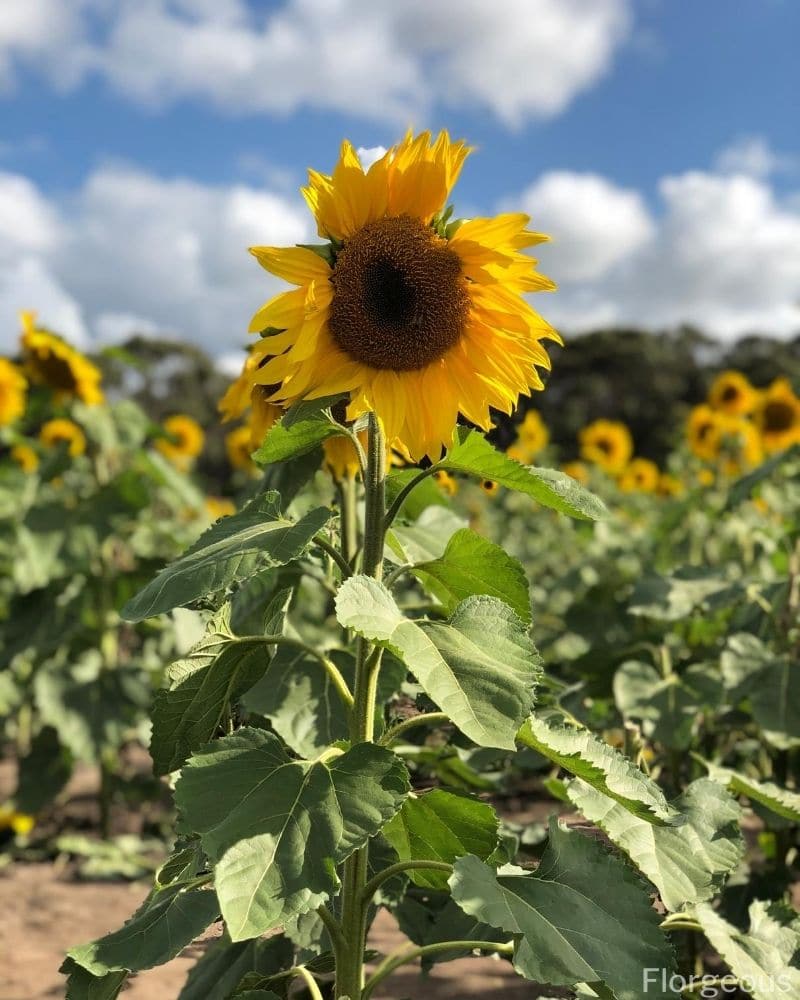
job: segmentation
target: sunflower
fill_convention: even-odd
[[[633,452],[633,441],[629,430],[623,422],[598,419],[581,430],[579,434],[581,458],[598,465],[609,473],[614,474],[621,472],[627,465]]]
[[[39,432],[39,440],[47,447],[56,447],[66,443],[68,447],[68,452],[71,457],[76,457],[84,453],[86,448],[86,438],[81,428],[74,422],[66,418],[55,418],[44,423]]]
[[[549,432],[539,412],[533,408],[526,412],[524,419],[518,428],[517,437],[514,443],[508,450],[510,456],[523,464],[530,464],[549,442]]]
[[[494,497],[499,491],[499,483],[492,480],[484,480],[480,483],[480,487],[485,494],[490,497]]]
[[[225,448],[229,463],[232,468],[249,471],[253,471],[255,467],[251,457],[253,449],[252,442],[252,435],[250,429],[247,425],[242,425],[230,431],[225,438]]]
[[[442,212],[470,149],[441,132],[434,141],[428,132],[415,137],[409,134],[365,172],[351,143],[344,141],[337,165],[330,177],[312,170],[303,193],[317,221],[319,235],[329,242],[318,247],[250,248],[263,268],[298,287],[270,299],[252,318],[250,330],[265,334],[255,351],[261,357],[254,381],[276,387],[271,400],[286,406],[300,399],[345,393],[350,398],[346,417],[352,421],[369,410],[377,413],[389,441],[402,440],[415,461],[427,455],[435,460],[449,444],[459,415],[488,430],[491,406],[510,414],[519,396],[544,387],[536,368],[550,366],[541,340],[561,338],[525,301],[523,294],[556,287],[535,270],[536,261],[523,251],[547,238],[527,229],[529,218],[523,214],[450,221],[450,210]]]
[[[680,479],[673,474],[664,472],[660,475],[656,489],[656,493],[661,496],[668,497],[676,497],[684,494],[684,485]]]
[[[159,438],[155,441],[155,448],[177,467],[184,471],[190,468],[194,460],[202,451],[205,440],[204,431],[197,421],[185,414],[176,414],[169,417],[162,423],[166,436]]]
[[[36,326],[36,313],[29,311],[19,313],[22,325],[21,345],[26,373],[34,383],[47,386],[54,390],[57,400],[62,401],[75,397],[89,405],[101,404],[104,398],[100,386],[101,374],[98,368],[84,356],[56,335]]]
[[[585,463],[578,460],[565,463],[561,468],[561,471],[582,484],[588,483],[589,479],[589,470]]]
[[[731,415],[742,416],[751,413],[756,404],[758,394],[747,378],[743,373],[733,370],[727,370],[719,374],[712,383],[708,395],[708,403],[713,409],[717,409]]]
[[[355,478],[360,470],[359,459],[352,441],[347,437],[338,434],[323,441],[323,449],[324,459],[323,466],[333,477],[337,481]],[[366,432],[362,431],[357,435],[362,446],[366,446],[367,438]]]
[[[786,378],[778,378],[761,394],[755,416],[756,423],[760,431],[765,451],[771,453],[781,451],[793,444],[800,442],[800,401]]]
[[[445,470],[440,470],[434,474],[434,478],[437,484],[444,494],[453,497],[458,491],[459,485],[458,480]]]
[[[720,456],[725,474],[729,476],[738,476],[758,465],[764,458],[764,448],[762,438],[754,424],[747,417],[723,416],[720,429]]]
[[[10,456],[13,461],[17,463],[24,472],[28,473],[32,473],[36,471],[39,465],[39,458],[36,452],[31,446],[24,444],[19,444],[12,447],[10,451]]]
[[[18,367],[5,358],[0,358],[0,427],[12,424],[24,413],[26,399],[27,381]]]
[[[251,436],[250,451],[254,451],[261,445],[268,430],[280,419],[282,409],[269,401],[273,388],[255,383],[255,376],[259,366],[265,364],[266,358],[254,347],[246,359],[241,373],[230,385],[217,406],[225,423],[236,419],[248,412],[248,424]]]
[[[637,492],[652,493],[657,490],[660,478],[660,473],[657,465],[649,459],[638,457],[632,459],[620,476],[618,484],[620,489],[624,492]]]
[[[25,836],[31,832],[35,825],[35,817],[29,814],[19,812],[11,806],[5,805],[0,808],[0,830],[10,830],[15,834],[21,836]]]
[[[236,510],[235,504],[228,498],[212,496],[206,496],[204,503],[207,514],[214,520],[234,514]]]
[[[691,409],[686,425],[686,436],[690,449],[697,457],[707,461],[713,461],[718,457],[722,438],[723,418],[721,414],[713,409],[707,404],[699,404]]]

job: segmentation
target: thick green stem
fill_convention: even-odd
[[[410,717],[387,729],[379,741],[381,745],[388,746],[404,733],[413,728],[425,725],[435,726],[449,723],[451,718],[444,712],[429,712]]]
[[[367,905],[363,897],[368,875],[368,847],[353,852],[345,863],[342,882],[341,926],[344,941],[337,953],[336,999],[361,1000],[364,980],[363,964],[367,926]],[[381,579],[384,541],[385,487],[385,441],[380,425],[374,414],[370,414],[367,450],[367,467],[364,479],[365,499],[364,534],[362,572],[377,580]],[[372,742],[374,738],[375,697],[381,654],[380,650],[358,639],[354,699],[351,717],[351,742]],[[355,502],[351,494],[348,505]],[[346,518],[350,512],[343,512]]]

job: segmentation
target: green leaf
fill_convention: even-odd
[[[347,399],[347,393],[339,393],[312,399],[303,399],[289,407],[282,418],[282,423],[285,428],[289,429],[297,424],[319,416],[326,416],[325,411],[330,411],[333,406]]]
[[[61,746],[55,728],[46,725],[34,737],[29,753],[19,761],[18,772],[18,785],[14,795],[14,805],[18,811],[30,814],[36,814],[46,805],[51,803],[66,784],[72,773],[72,764],[71,755]]]
[[[517,730],[532,704],[534,687],[540,676],[539,657],[523,624],[512,610],[494,598],[482,596],[471,597],[461,603],[447,623],[415,621],[405,618],[387,589],[371,578],[356,575],[341,586],[336,602],[337,615],[341,624],[369,640],[392,650],[415,675],[431,699],[445,712],[465,735],[481,746],[514,749]]]
[[[514,967],[527,979],[559,986],[572,986],[582,982],[606,984],[615,1000],[641,1000],[643,993],[643,969],[666,969],[669,977],[673,968],[673,956],[646,891],[634,872],[597,842],[568,831],[552,819],[548,844],[538,869],[533,873],[509,866],[498,873],[472,856],[457,861],[450,882],[454,900],[468,913],[515,936]],[[659,1000],[676,995],[656,987],[647,995]]]
[[[69,957],[62,964],[59,971],[68,976],[65,1000],[116,1000],[128,976],[127,971],[114,971],[102,976],[94,976]]]
[[[728,595],[732,588],[728,582],[716,575],[717,571],[694,567],[686,567],[669,576],[649,575],[642,578],[636,585],[628,610],[631,615],[647,617],[662,621],[677,621],[687,618],[697,609],[706,606],[712,596],[719,599],[721,595]]]
[[[488,925],[464,912],[447,892],[423,892],[411,888],[393,911],[401,930],[414,944],[422,946],[450,941],[479,941],[508,942],[509,935],[497,928]],[[422,969],[427,972],[435,963],[451,961],[469,954],[469,949],[455,949],[435,952],[422,958]]]
[[[777,815],[800,824],[800,794],[780,787],[768,781],[758,781],[740,773],[709,763],[705,763],[711,778],[729,788],[734,794],[743,795],[753,801],[758,803]]]
[[[237,639],[229,629],[230,605],[225,605],[212,619],[204,636],[189,652],[186,657],[173,663],[167,670],[168,687],[156,693],[153,709],[153,727],[150,748],[155,773],[164,775],[180,767],[190,754],[204,745],[216,734],[230,706],[264,674],[269,662],[268,646],[259,638]]]
[[[739,865],[744,853],[744,843],[739,826],[742,810],[720,784],[705,778],[693,782],[673,804],[684,820],[673,826],[657,827],[634,816],[616,802],[579,780],[569,783],[568,794],[575,807],[589,820],[599,826],[657,888],[667,909],[676,913],[686,905],[710,899],[720,892],[727,877]]]
[[[724,678],[733,699],[749,698],[750,708],[754,719],[761,728],[765,739],[778,749],[789,750],[800,747],[800,669],[789,655],[776,653],[755,636],[745,633],[730,636],[721,657],[721,665]]]
[[[360,744],[331,761],[293,760],[276,737],[261,730],[243,729],[212,744],[188,760],[176,785],[175,799],[187,825],[200,834],[205,852],[215,861],[215,883],[222,911],[232,940],[237,941],[257,936],[298,914],[308,912],[336,892],[339,886],[335,868],[382,827],[400,806],[408,790],[407,772],[400,759],[388,750],[371,744]]]
[[[556,764],[624,806],[626,810],[651,824],[662,825],[673,822],[679,814],[667,802],[662,790],[626,757],[596,737],[587,730],[553,724],[540,717],[533,716],[521,729],[518,738],[523,745],[535,750]]]
[[[750,927],[745,933],[727,922],[706,903],[694,907],[694,913],[708,939],[738,979],[744,983],[753,1000],[774,1000],[779,997],[794,998],[800,995],[800,917],[791,907],[781,902],[767,902],[756,900],[749,906]]]
[[[442,556],[449,540],[454,534],[466,527],[466,521],[449,508],[437,506],[425,510],[421,513],[415,523],[408,525],[395,525],[387,534],[387,555],[401,562],[411,563],[420,561],[437,559]]]
[[[498,598],[511,607],[526,624],[531,624],[531,612],[529,588],[525,571],[520,562],[509,555],[499,546],[478,534],[466,528],[455,533],[449,540],[441,558],[416,564],[413,571],[435,594],[451,612],[461,600],[473,595],[484,594]]]
[[[436,789],[425,794],[409,796],[397,814],[387,823],[382,832],[401,860],[425,860],[452,863],[460,857],[470,854],[486,861],[497,849],[499,833],[498,818],[492,806],[477,800]],[[447,873],[430,870],[420,869],[409,872],[412,881],[421,886],[443,889],[447,887]]]
[[[263,465],[280,462],[303,455],[315,449],[325,440],[330,437],[343,434],[342,428],[323,413],[318,412],[301,419],[287,422],[286,415],[270,429],[259,449],[254,452],[252,457],[258,464]]]
[[[795,444],[787,449],[772,456],[752,471],[734,482],[729,491],[726,509],[731,509],[750,497],[754,489],[764,481],[771,477],[775,471],[788,461],[800,457],[800,445]]]
[[[436,464],[435,468],[469,475],[484,480],[494,481],[505,487],[528,495],[544,506],[578,519],[597,520],[607,516],[607,511],[602,501],[584,489],[573,478],[555,470],[521,465],[493,447],[480,432],[458,426],[454,436],[454,441],[445,458]]]
[[[293,964],[293,953],[290,942],[284,936],[274,936],[268,939],[256,939],[234,943],[226,933],[205,951],[191,970],[177,1000],[227,1000],[244,976],[248,973],[271,975],[289,967]]]
[[[218,917],[220,910],[214,890],[203,888],[184,889],[179,885],[153,891],[142,905],[121,929],[95,941],[70,949],[67,956],[95,976],[103,976],[112,971],[139,971],[163,964],[175,957]]]
[[[295,523],[281,516],[279,496],[273,492],[252,500],[241,512],[220,520],[210,527],[184,555],[163,570],[121,610],[122,617],[130,621],[138,621],[181,606],[185,606],[207,595],[216,594],[232,584],[245,579],[266,565],[283,565],[298,557],[332,514],[326,508],[316,508]]]

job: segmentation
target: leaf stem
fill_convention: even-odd
[[[453,950],[477,950],[493,952],[509,955],[513,953],[514,944],[503,942],[460,940],[453,940],[405,949],[399,949],[388,956],[377,968],[366,984],[363,994],[363,1000],[368,1000],[376,986],[399,967],[426,955]]]
[[[410,717],[395,725],[386,730],[379,741],[380,745],[387,746],[397,739],[400,735],[413,728],[424,725],[437,725],[449,723],[450,719],[446,713],[442,712],[429,712]]]
[[[314,543],[326,553],[330,556],[342,573],[343,579],[346,579],[352,575],[352,570],[349,563],[337,549],[321,534],[316,534],[313,539]]]
[[[439,470],[439,466],[433,466],[422,470],[412,479],[402,487],[387,511],[384,521],[384,531],[389,528],[397,516],[407,498],[414,489],[425,479],[432,475]]]
[[[342,674],[333,662],[323,653],[299,639],[284,635],[268,635],[266,636],[252,636],[236,637],[233,642],[262,642],[267,645],[284,645],[299,649],[318,661],[328,675],[337,693],[348,710],[353,706],[354,696]]]
[[[291,970],[291,974],[297,978],[303,979],[307,987],[312,1000],[324,1000],[323,996],[317,983],[314,977],[306,967],[301,965],[295,967]]]
[[[364,887],[362,894],[362,901],[367,905],[381,885],[396,875],[411,870],[431,870],[452,873],[454,867],[450,863],[432,860],[408,859],[392,864],[372,878]]]

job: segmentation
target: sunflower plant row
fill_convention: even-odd
[[[314,246],[253,249],[260,264],[295,287],[266,302],[252,320],[257,340],[223,407],[227,418],[245,415],[264,475],[259,489],[238,512],[217,522],[124,604],[122,619],[135,624],[186,608],[205,609],[203,637],[171,666],[153,704],[151,750],[156,773],[170,778],[179,817],[175,846],[142,906],[120,930],[70,950],[64,965],[69,997],[116,997],[130,974],[169,961],[218,921],[223,931],[193,967],[180,998],[286,998],[299,985],[309,997],[361,1000],[386,992],[396,969],[421,958],[424,966],[473,953],[498,954],[529,980],[602,998],[677,997],[675,940],[702,929],[726,958],[745,947],[711,903],[741,858],[734,786],[714,773],[672,801],[636,757],[595,734],[570,709],[563,682],[538,653],[524,562],[463,523],[444,497],[448,484],[468,478],[525,502],[524,534],[551,550],[569,522],[605,521],[604,505],[567,474],[518,461],[487,442],[491,408],[507,412],[541,381],[535,367],[549,364],[541,342],[558,336],[521,295],[553,287],[524,250],[544,240],[521,214],[460,221],[445,204],[469,150],[443,134],[408,136],[365,171],[348,142],[331,176],[312,172],[305,193],[324,241]],[[557,785],[587,817],[629,837],[618,851],[552,818],[536,863],[474,786],[426,788],[424,774],[433,759],[465,775],[464,756],[544,761],[567,777]],[[784,911],[764,906],[753,915],[766,942],[757,955],[772,976],[797,978],[787,944],[796,933]],[[367,951],[368,930],[380,907],[393,911],[410,943],[387,956]],[[532,447],[537,429],[530,420],[518,447]],[[323,460],[332,477],[321,488],[317,472]]]

